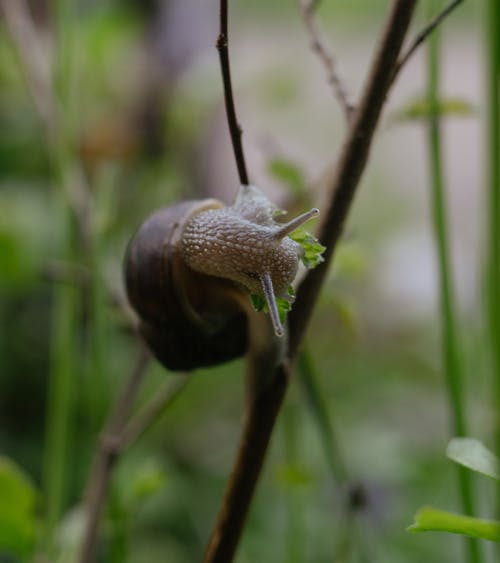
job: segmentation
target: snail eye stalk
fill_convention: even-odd
[[[284,333],[284,329],[281,322],[273,287],[272,280],[269,272],[265,272],[260,278],[263,292],[268,308],[275,334],[279,337],[282,337]]]
[[[319,209],[315,208],[300,215],[288,222],[280,226],[273,234],[273,239],[279,240],[287,236],[294,231],[299,227],[312,218],[319,215]]]

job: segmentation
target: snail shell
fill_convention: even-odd
[[[129,301],[140,317],[139,330],[152,352],[163,365],[171,370],[190,370],[200,367],[215,365],[243,355],[246,348],[247,336],[245,313],[238,304],[242,297],[241,291],[231,283],[196,272],[186,265],[180,251],[179,240],[186,221],[194,214],[207,209],[220,207],[224,204],[214,200],[182,202],[155,212],[140,228],[129,244],[125,260],[125,280]]]

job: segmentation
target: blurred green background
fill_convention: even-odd
[[[37,515],[43,516],[43,463],[55,287],[70,284],[77,288],[76,337],[72,345],[72,401],[67,492],[58,536],[69,562],[78,527],[78,506],[100,427],[133,362],[137,346],[118,303],[124,298],[121,265],[127,241],[149,212],[183,198],[214,196],[230,202],[239,184],[226,127],[215,41],[217,34],[217,2],[192,0],[80,2],[74,25],[69,117],[77,185],[69,198],[89,229],[75,237],[73,261],[63,258],[61,198],[54,186],[50,156],[16,53],[5,27],[0,28],[0,454],[15,461],[35,487]],[[420,51],[402,74],[388,104],[346,233],[307,336],[308,356],[330,416],[339,451],[342,483],[336,478],[303,389],[295,379],[282,412],[237,560],[243,562],[457,562],[463,552],[463,539],[441,535],[412,535],[405,531],[418,507],[425,503],[460,511],[454,465],[443,455],[452,429],[441,359],[436,261],[430,224],[428,149],[418,102],[425,93],[425,59]],[[166,561],[177,563],[199,560],[218,506],[237,443],[242,417],[243,384],[241,360],[195,373],[176,401],[120,460],[115,472],[100,551],[101,561]],[[231,2],[230,39],[234,89],[251,179],[284,208],[301,208],[312,202],[321,207],[325,173],[333,163],[346,128],[318,60],[312,54],[295,2]],[[482,263],[486,198],[482,191],[482,133],[483,97],[481,3],[467,1],[443,26],[441,80],[445,103],[443,135],[454,274],[458,297],[466,399],[472,435],[488,440],[493,412],[489,394],[490,380],[481,311],[483,307]],[[324,1],[318,14],[324,36],[335,54],[348,91],[356,100],[389,2],[379,0]],[[137,402],[144,404],[171,375],[154,363]],[[32,15],[47,44],[51,18],[46,2],[32,2]],[[493,511],[492,491],[482,481],[478,496],[482,516]],[[0,555],[0,561],[30,560],[31,553],[13,552]],[[420,6],[412,29],[415,33],[427,20]]]

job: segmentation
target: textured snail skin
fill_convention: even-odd
[[[299,245],[287,237],[281,240],[274,240],[272,236],[274,232],[273,228],[256,224],[235,215],[229,207],[225,209],[205,211],[192,218],[185,227],[182,239],[183,255],[188,265],[196,271],[222,278],[229,279],[242,285],[251,293],[258,294],[262,293],[261,277],[266,271],[270,274],[276,296],[285,296],[288,287],[296,276],[298,265]]]
[[[231,280],[242,285],[252,294],[262,294],[262,277],[266,274],[270,275],[275,295],[286,298],[288,288],[293,281],[297,273],[301,247],[286,235],[280,236],[283,225],[276,222],[273,218],[276,208],[255,186],[242,186],[234,205],[219,209],[212,209],[198,213],[189,219],[184,228],[181,239],[182,254],[187,264],[195,271],[214,276]]]

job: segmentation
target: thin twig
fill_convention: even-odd
[[[204,563],[227,563],[232,561],[236,550],[269,444],[276,419],[284,399],[290,376],[289,364],[282,364],[276,370],[274,376],[250,404],[240,442],[240,447],[218,517],[204,556]]]
[[[51,260],[41,266],[40,275],[42,279],[49,282],[69,284],[81,289],[84,289],[88,288],[90,281],[90,273],[86,267],[75,263],[70,263],[60,260]]]
[[[230,134],[240,182],[243,185],[248,185],[249,181],[246,167],[244,154],[241,140],[242,134],[242,130],[237,119],[232,88],[230,69],[228,42],[228,13],[227,0],[221,0],[220,5],[220,30],[216,45],[219,54],[224,92],[226,112]]]
[[[463,0],[453,0],[450,4],[445,7],[441,12],[437,14],[435,18],[430,21],[417,35],[408,47],[400,57],[394,71],[394,78],[408,61],[419,47],[420,47],[427,38],[435,29]]]
[[[332,258],[337,243],[343,231],[344,225],[362,174],[365,169],[373,136],[385,101],[393,80],[395,66],[416,5],[416,0],[394,0],[371,66],[361,100],[340,153],[329,190],[330,202],[319,228],[318,238],[327,248],[324,255],[325,262],[313,270],[309,271],[298,289],[296,301],[290,315],[290,328],[289,357],[294,358],[297,353]]]
[[[120,452],[124,451],[139,439],[158,419],[158,418],[166,408],[171,406],[174,401],[180,394],[192,379],[189,374],[182,375],[177,373],[173,382],[170,377],[159,389],[149,403],[136,415],[127,423],[119,439],[119,448]]]
[[[0,0],[0,8],[4,16],[4,20],[10,36],[21,61],[21,67],[24,72],[26,82],[36,110],[47,132],[51,132],[53,127],[55,107],[51,83],[50,66],[40,39],[40,35],[35,26],[25,0]]]
[[[311,47],[313,51],[318,57],[326,72],[328,82],[332,89],[334,96],[340,105],[347,122],[351,119],[355,109],[354,105],[349,99],[346,89],[343,84],[337,69],[336,61],[326,46],[314,17],[318,2],[314,0],[299,0],[299,5],[303,21],[311,43]]]
[[[126,384],[123,392],[117,402],[101,435],[98,451],[88,479],[85,497],[85,515],[86,519],[83,539],[77,559],[79,563],[90,563],[94,560],[99,524],[106,499],[106,493],[109,483],[112,469],[120,450],[120,439],[122,431],[131,411],[136,394],[145,374],[150,357],[145,347],[141,343],[136,362]]]

